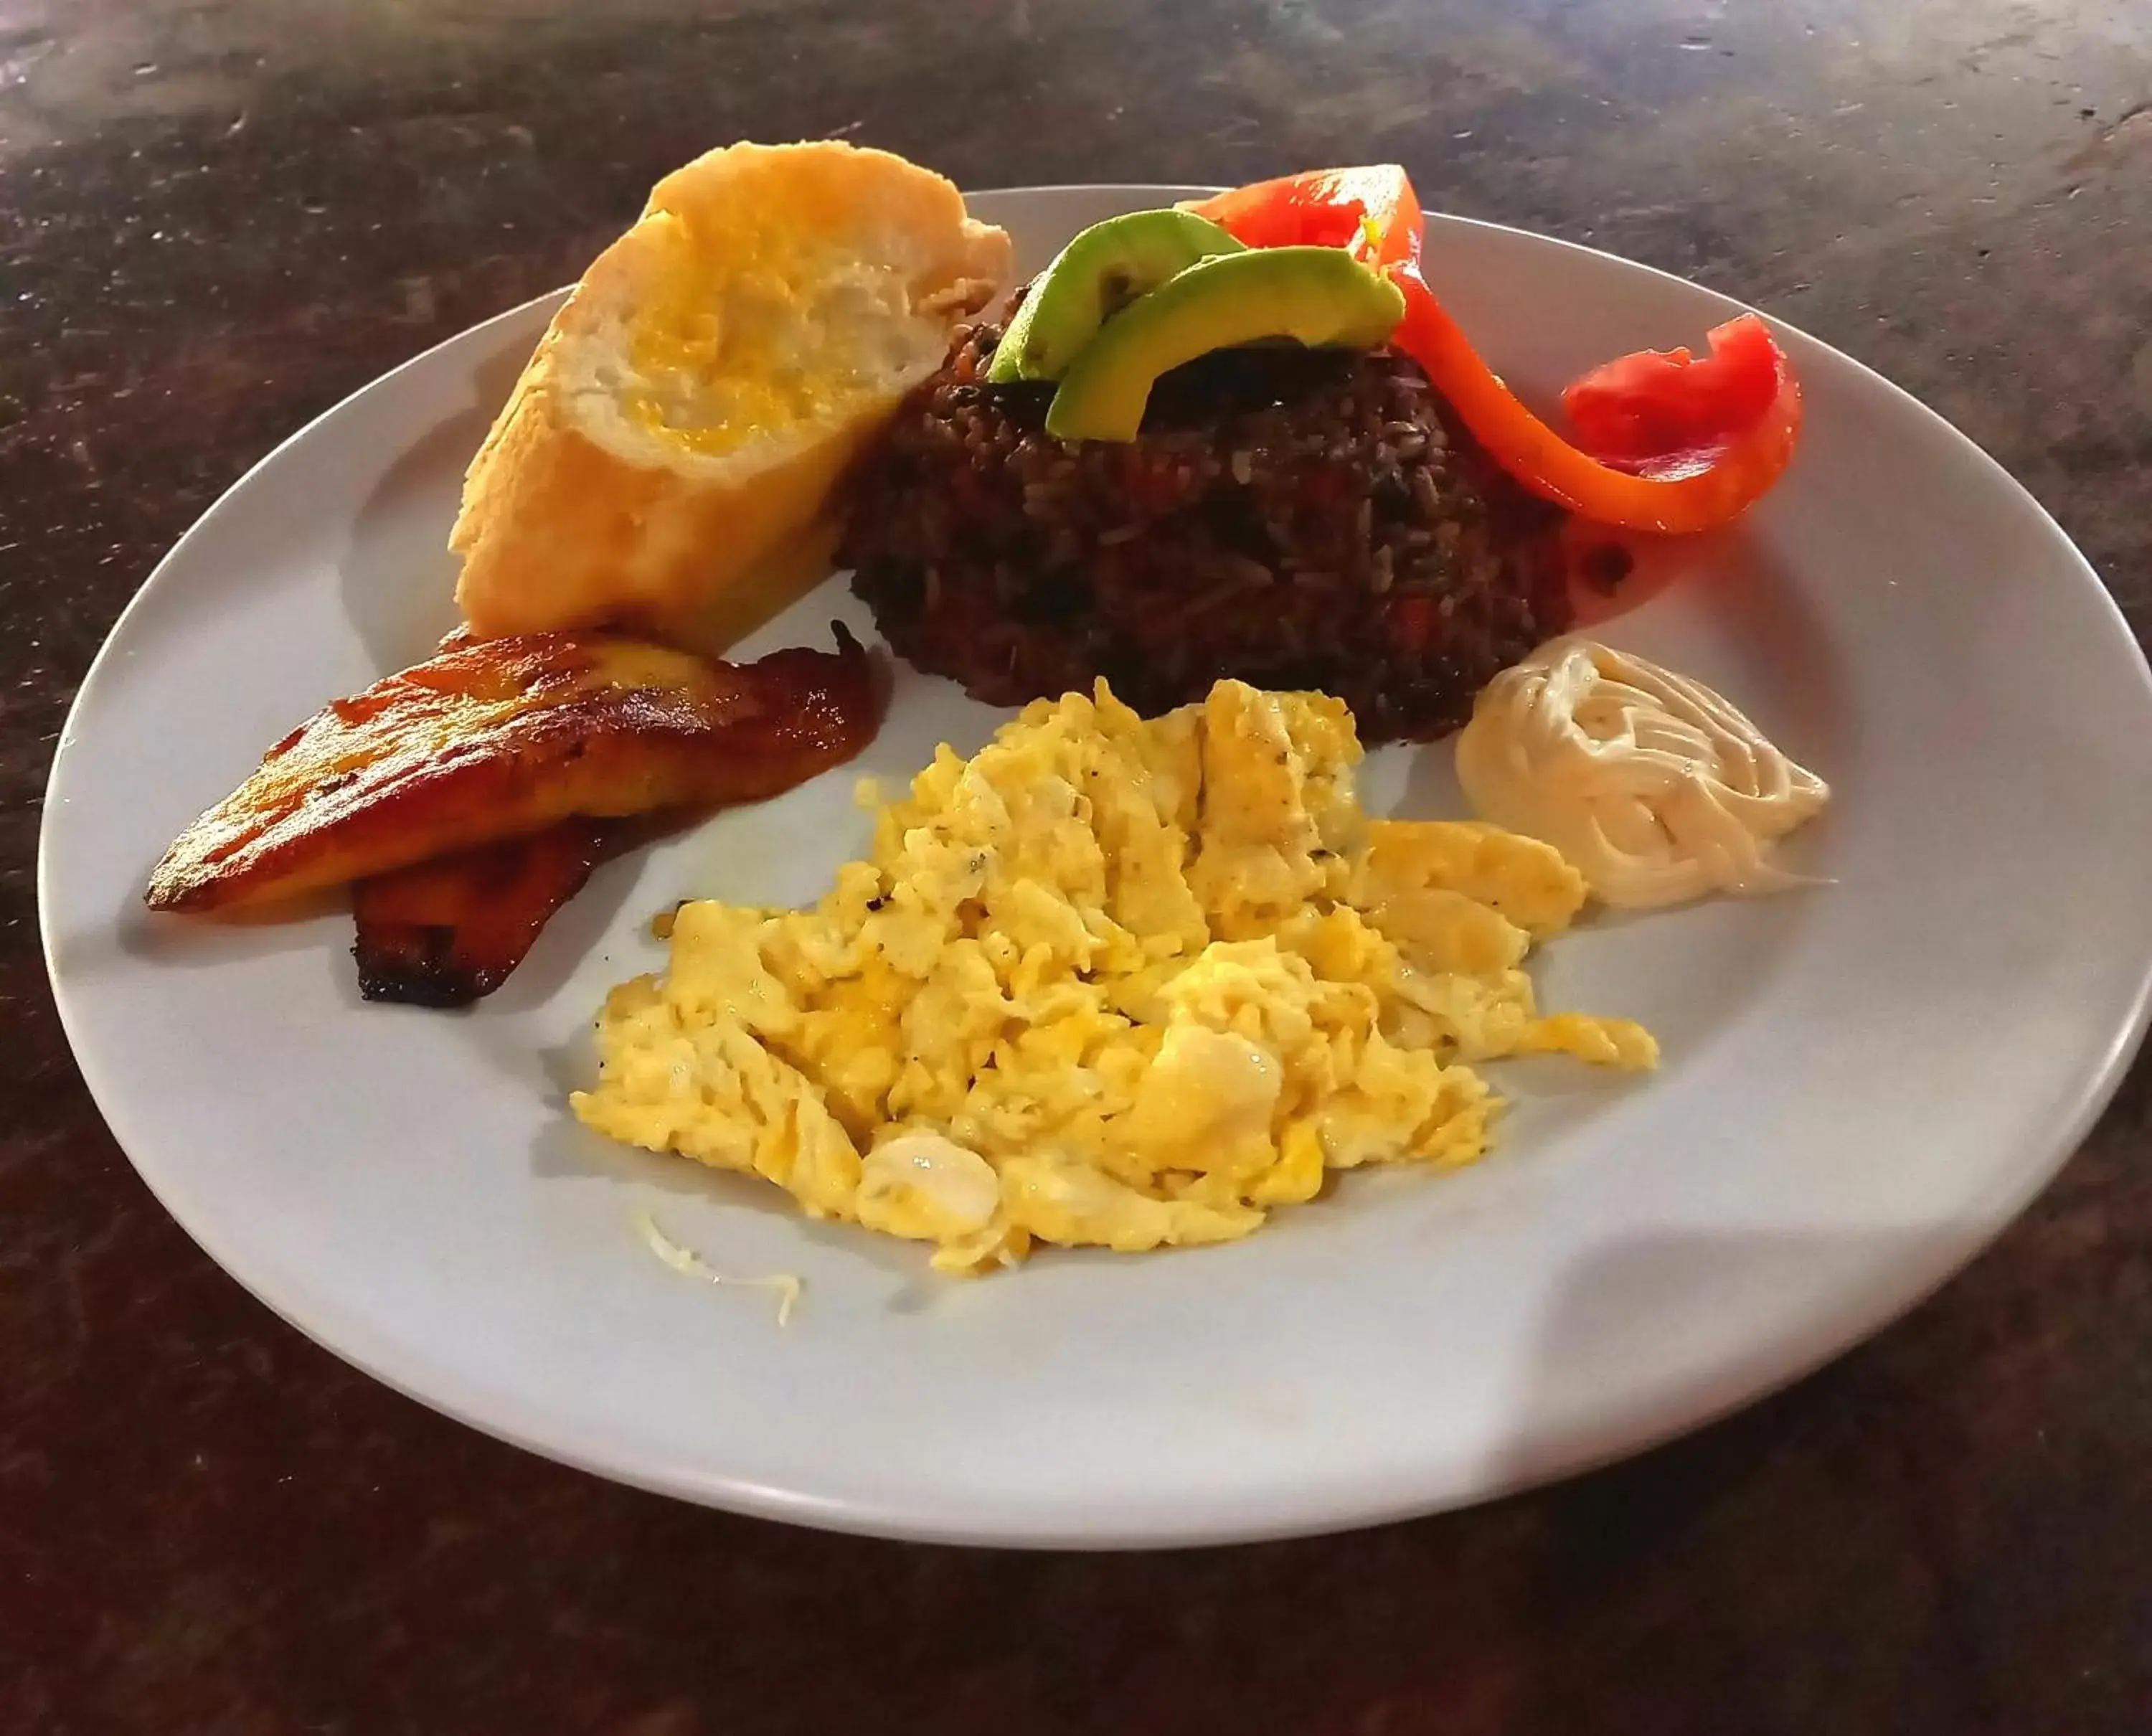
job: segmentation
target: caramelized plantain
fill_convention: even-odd
[[[551,916],[581,889],[617,830],[605,821],[577,818],[538,833],[422,863],[357,883],[353,891],[357,934],[353,949],[365,999],[438,1007],[461,1006],[493,992],[517,968]]]
[[[569,816],[611,817],[767,798],[855,754],[871,738],[881,719],[873,671],[865,650],[839,625],[836,652],[789,648],[745,666],[715,662],[639,641],[611,636],[530,635],[460,645],[329,706],[276,745],[243,785],[184,831],[151,875],[145,901],[155,910],[207,911],[254,906],[540,831]]]

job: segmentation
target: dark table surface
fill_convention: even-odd
[[[2152,598],[2152,6],[2042,0],[0,0],[0,1731],[285,1733],[1114,1731],[2128,1733],[2152,1729],[2152,1095],[2142,1066],[2058,1185],[1989,1255],[1911,1317],[1788,1393],[1630,1464],[1482,1510],[1332,1540],[1141,1558],[1002,1555],[846,1541],[730,1518],[616,1488],[485,1440],[368,1382],[278,1323],[193,1248],[139,1184],[83,1089],[53,1013],[35,936],[32,866],[43,775],[69,702],[108,626],[168,544],[271,444],[393,363],[578,272],[662,171],[717,141],[835,134],[903,150],[972,186],[1077,180],[1233,180],[1330,160],[1402,158],[1433,205],[1595,243],[1754,300],[1880,368],[1951,417],[2028,485],[2088,551],[2143,636]]]

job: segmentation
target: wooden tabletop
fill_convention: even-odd
[[[1329,161],[1402,159],[1430,205],[1580,240],[1697,278],[1804,326],[1937,407],[2027,482],[2092,557],[2142,637],[2152,608],[2152,8],[2120,0],[0,0],[0,1732],[815,1735],[977,1730],[1703,1736],[1745,1733],[2139,1733],[2152,1728],[2152,1099],[2142,1066],[2064,1175],[1989,1255],[1912,1316],[1787,1393],[1625,1466],[1480,1510],[1331,1540],[1142,1557],[997,1554],[855,1541],[731,1518],[623,1490],[495,1444],[371,1383],[278,1322],[197,1252],[139,1183],[83,1089],[53,1013],[37,942],[32,872],[43,779],[71,695],[114,617],[175,536],[272,444],[393,363],[580,270],[663,170],[718,141],[835,135],[900,149],[972,186],[1079,180],[1231,181]]]

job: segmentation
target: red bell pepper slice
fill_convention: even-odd
[[[1244,187],[1192,206],[1250,246],[1298,244],[1340,245],[1389,272],[1406,295],[1406,312],[1392,343],[1419,363],[1492,459],[1527,488],[1581,515],[1614,526],[1665,533],[1695,532],[1730,520],[1763,495],[1783,473],[1798,444],[1802,419],[1801,392],[1789,361],[1759,317],[1746,314],[1712,331],[1708,357],[1643,351],[1597,368],[1572,385],[1564,402],[1582,444],[1574,444],[1533,414],[1486,364],[1426,284],[1419,267],[1424,221],[1410,181],[1396,165],[1317,171]]]
[[[1525,406],[1479,356],[1412,264],[1393,267],[1393,275],[1406,295],[1406,314],[1392,342],[1419,363],[1489,454],[1528,489],[1603,525],[1668,534],[1693,533],[1729,521],[1761,497],[1782,475],[1798,444],[1802,417],[1801,393],[1789,363],[1757,315],[1744,315],[1710,333],[1714,353],[1761,354],[1768,363],[1771,392],[1762,414],[1743,426],[1726,428],[1693,445],[1657,453],[1625,452],[1609,463],[1572,444]]]

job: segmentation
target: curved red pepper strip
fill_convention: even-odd
[[[1756,315],[1744,315],[1710,333],[1714,348],[1748,325],[1762,330],[1777,369],[1777,388],[1762,416],[1708,444],[1617,467],[1580,449],[1535,415],[1485,363],[1425,283],[1414,263],[1393,266],[1391,274],[1406,296],[1406,313],[1391,342],[1419,363],[1489,454],[1526,488],[1581,515],[1610,525],[1668,534],[1695,532],[1728,521],[1760,498],[1782,475],[1798,444],[1802,419],[1801,393],[1789,363]]]
[[[1248,185],[1190,206],[1251,246],[1307,244],[1346,246],[1369,263],[1388,269],[1406,296],[1406,315],[1391,342],[1419,363],[1490,455],[1525,487],[1581,515],[1612,526],[1669,533],[1698,531],[1733,519],[1769,490],[1789,463],[1802,427],[1801,391],[1787,358],[1758,316],[1746,315],[1712,331],[1712,357],[1693,363],[1684,352],[1624,357],[1576,382],[1579,429],[1597,453],[1582,449],[1534,415],[1489,368],[1427,286],[1419,269],[1424,221],[1409,180],[1395,164],[1314,171]]]

